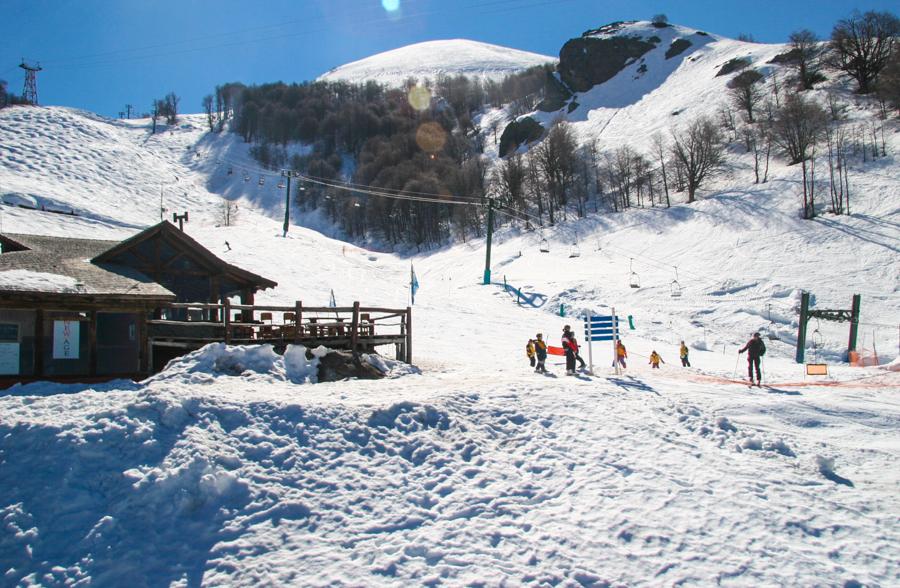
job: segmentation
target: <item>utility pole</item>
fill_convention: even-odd
[[[494,208],[493,199],[488,198],[487,236],[486,243],[486,256],[483,285],[489,285],[491,281],[491,272],[490,265],[491,251],[494,214]]]
[[[126,117],[127,119],[131,119],[131,115],[133,111],[133,106],[130,104],[126,104],[125,107],[125,111]]]
[[[299,177],[298,173],[291,170],[282,170],[281,175],[286,178],[286,189],[285,212],[283,227],[283,237],[286,238],[289,229],[290,215],[290,197],[291,177]]]

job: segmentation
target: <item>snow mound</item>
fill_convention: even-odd
[[[271,344],[233,346],[222,343],[213,343],[171,361],[162,372],[152,377],[148,381],[180,380],[185,382],[202,384],[215,382],[219,377],[241,377],[252,381],[267,382],[318,383],[318,372],[320,360],[332,350],[323,345],[309,350],[303,345],[288,345],[283,355],[277,353]],[[375,354],[361,354],[361,360],[371,365],[387,377],[393,378],[420,373],[417,368],[396,360],[391,360]]]
[[[312,359],[307,359],[306,354],[307,348],[302,345],[289,345],[283,356],[276,353],[272,345],[233,346],[222,343],[212,343],[202,348],[170,361],[164,370],[150,379],[151,381],[164,380],[180,380],[192,383],[211,383],[220,377],[241,377],[254,380],[273,381],[288,381],[296,383],[317,383],[318,378],[317,374],[319,359],[324,353],[314,349]]]

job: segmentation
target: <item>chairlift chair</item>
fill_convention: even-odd
[[[575,244],[574,242],[570,251],[569,258],[573,258],[580,257],[580,250],[576,242]]]
[[[258,185],[263,186],[265,183],[265,177],[261,175],[259,176]]]
[[[232,175],[233,173],[233,169],[230,165],[227,170],[227,175]]]
[[[671,282],[670,287],[671,293],[671,297],[676,298],[681,297],[682,293],[682,288],[678,280],[677,266],[675,268],[675,279]]]
[[[631,288],[640,288],[640,284],[638,274],[633,271],[633,257],[630,261],[630,275],[629,284]]]
[[[251,178],[250,177],[249,173],[245,172],[244,172],[243,176],[243,180],[246,182],[249,182]]]
[[[285,187],[285,183],[283,179],[282,180],[281,179],[277,185],[278,190],[279,189],[284,189]]]
[[[542,238],[540,243],[539,250],[539,251],[543,253],[547,253],[550,251],[549,246],[549,244],[546,238]]]

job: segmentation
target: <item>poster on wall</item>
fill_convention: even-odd
[[[53,343],[53,359],[79,359],[79,343],[80,325],[79,321],[54,320]]]
[[[20,354],[20,343],[5,342],[0,344],[0,375],[18,375],[20,362],[19,358]]]

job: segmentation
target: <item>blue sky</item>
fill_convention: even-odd
[[[182,98],[181,111],[199,112],[202,97],[222,83],[232,81],[254,84],[278,81],[299,82],[312,79],[338,65],[401,46],[433,39],[467,38],[555,56],[564,42],[584,31],[617,20],[642,20],[664,12],[671,22],[730,37],[746,32],[760,42],[784,42],[791,31],[807,27],[827,39],[835,22],[855,10],[896,10],[896,0],[858,2],[850,0],[686,0],[665,2],[644,0],[119,0],[0,0],[0,76],[14,93],[21,93],[25,74],[18,66],[23,57],[45,67],[38,75],[39,102],[45,105],[67,105],[114,117],[129,102],[140,112],[148,112],[152,100],[173,91]]]

